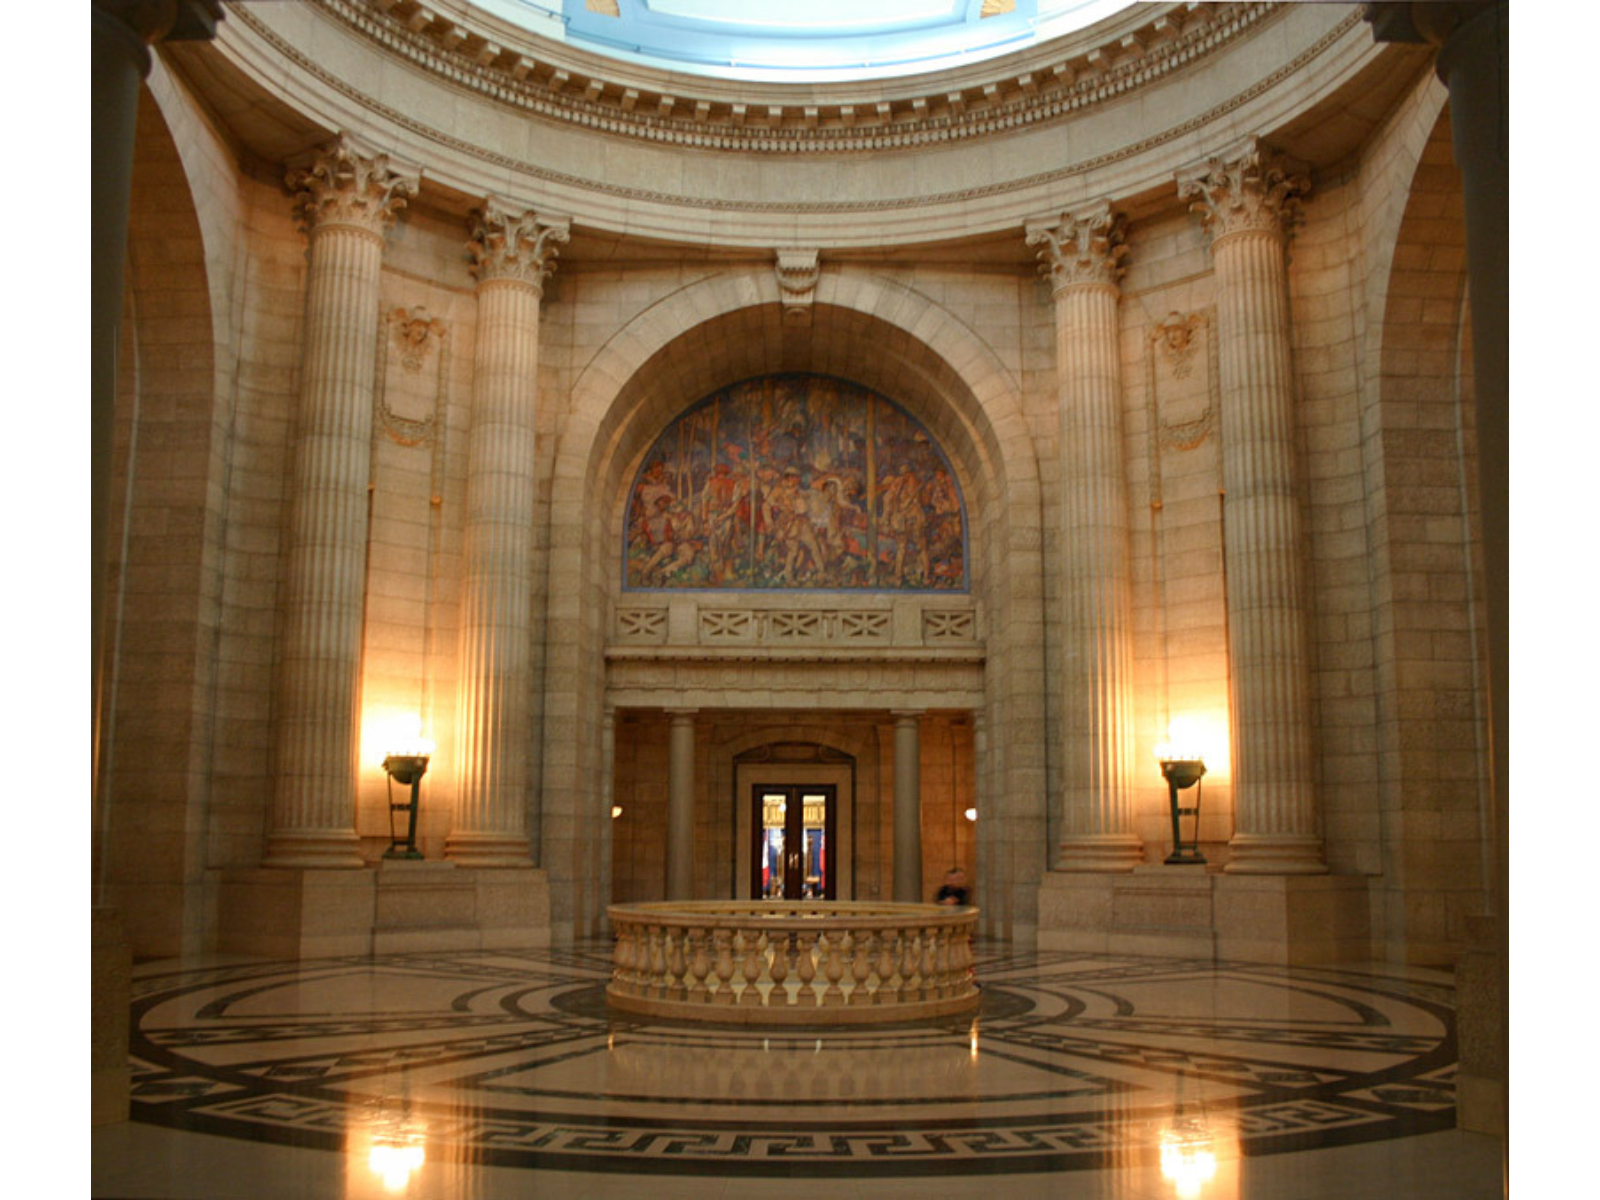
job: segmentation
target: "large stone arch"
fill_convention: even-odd
[[[158,68],[140,93],[135,140],[118,391],[114,416],[105,674],[106,692],[97,816],[101,860],[95,864],[97,889],[122,911],[135,955],[173,955],[201,948],[207,931],[203,896],[212,732],[209,723],[217,666],[214,648],[220,617],[221,515],[216,486],[219,433],[216,409],[228,339],[221,297],[184,156],[185,139],[170,77]]]
[[[1448,963],[1465,936],[1465,920],[1486,907],[1482,844],[1489,800],[1482,647],[1482,567],[1478,546],[1471,356],[1466,295],[1466,237],[1461,182],[1452,151],[1450,117],[1440,88],[1430,86],[1417,108],[1407,150],[1404,203],[1395,205],[1393,237],[1373,305],[1379,317],[1370,348],[1372,381],[1363,413],[1372,594],[1382,875],[1373,889],[1375,944],[1380,955],[1425,963]],[[1456,865],[1444,875],[1433,865],[1442,860]]]
[[[849,266],[823,269],[809,323],[786,322],[772,269],[730,270],[698,280],[657,302],[616,333],[578,372],[555,459],[549,512],[550,580],[546,613],[546,686],[539,859],[551,876],[552,922],[559,936],[584,933],[599,926],[599,902],[583,896],[578,880],[602,878],[608,835],[599,811],[606,604],[618,585],[610,548],[633,465],[671,416],[719,386],[766,370],[810,370],[845,377],[884,393],[907,409],[943,443],[966,493],[972,528],[974,594],[985,607],[987,632],[984,718],[989,728],[1006,730],[1008,753],[979,764],[981,802],[1002,818],[989,826],[1019,840],[987,845],[995,931],[1032,923],[1032,890],[1045,866],[1041,839],[1044,796],[1044,689],[1037,673],[1044,628],[1040,483],[1036,451],[1021,408],[1020,384],[993,348],[953,313],[901,280]]]

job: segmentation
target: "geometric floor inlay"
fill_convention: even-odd
[[[814,1177],[1058,1171],[1156,1163],[1175,1144],[1249,1157],[1452,1129],[1456,1048],[1448,976],[1400,969],[1277,967],[978,947],[977,972],[985,997],[977,1016],[900,1026],[760,1029],[651,1021],[605,1010],[608,947],[597,944],[544,951],[424,953],[135,971],[131,1042],[132,1120],[200,1132],[349,1153],[371,1146],[425,1145],[428,1160],[573,1171],[681,1172],[703,1167],[720,1175]]]

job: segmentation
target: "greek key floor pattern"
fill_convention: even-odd
[[[423,953],[289,962],[242,961],[151,965],[135,971],[131,1040],[133,1125],[238,1142],[284,1147],[377,1173],[372,1195],[491,1195],[481,1181],[533,1171],[640,1181],[687,1175],[728,1180],[919,1181],[920,1195],[968,1194],[979,1176],[1079,1180],[1079,1195],[1146,1195],[1081,1187],[1118,1173],[1170,1185],[1149,1195],[1211,1197],[1242,1161],[1423,1138],[1453,1129],[1456,1050],[1449,975],[1404,968],[1297,968],[978,948],[983,1004],[974,1017],[883,1028],[759,1029],[658,1022],[606,1011],[607,948],[599,944],[543,951]],[[95,1151],[96,1195],[148,1195],[113,1160],[116,1138]],[[358,1195],[349,1166],[335,1195]],[[407,1191],[421,1163],[430,1189]]]

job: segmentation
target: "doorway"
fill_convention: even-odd
[[[837,836],[837,787],[826,784],[756,784],[751,787],[751,882],[753,899],[830,900],[836,899],[840,857]]]

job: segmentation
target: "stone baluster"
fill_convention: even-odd
[[[532,663],[532,598],[536,470],[535,447],[540,309],[544,281],[553,265],[556,243],[568,239],[568,223],[550,221],[528,210],[516,212],[492,197],[474,217],[469,245],[477,278],[477,324],[473,400],[469,430],[466,510],[461,591],[457,723],[457,797],[445,855],[466,866],[530,867],[528,828],[528,748],[535,741],[531,721]]]
[[[369,153],[342,135],[288,177],[310,243],[303,360],[289,515],[279,682],[276,788],[264,866],[300,868],[354,868],[363,865],[353,822],[374,383],[378,333],[379,283],[385,233],[417,184],[417,174],[393,169],[386,155]]]
[[[768,936],[770,955],[769,973],[773,986],[768,998],[769,1007],[786,1007],[789,1003],[786,982],[789,973],[788,958],[791,935],[788,930],[774,932]]]
[[[920,958],[916,941],[916,934],[911,928],[905,928],[900,935],[900,957],[899,970],[900,974],[899,995],[901,1000],[908,1001],[914,1000],[919,996],[920,980],[919,966]]]
[[[666,957],[666,995],[672,999],[682,999],[686,994],[685,978],[687,969],[687,959],[684,951],[685,931],[676,926],[672,926],[663,931],[667,940]]]
[[[1102,202],[1050,221],[1029,223],[1025,240],[1035,246],[1051,280],[1055,304],[1061,493],[1062,665],[1060,695],[1063,746],[1058,869],[1080,871],[1129,871],[1142,860],[1142,843],[1132,829],[1132,593],[1123,443],[1118,312],[1124,243],[1122,218]]]
[[[893,928],[886,928],[879,931],[877,938],[878,957],[877,964],[877,987],[876,998],[879,1003],[893,1003],[897,997],[896,987],[894,980],[896,959],[893,951],[895,932]]]
[[[718,983],[712,997],[713,1002],[719,1004],[732,1004],[735,999],[732,982],[734,967],[730,932],[718,929],[713,931],[715,946],[715,967]]]
[[[802,931],[797,934],[797,973],[801,984],[796,994],[795,1001],[796,1007],[815,1007],[817,1003],[817,996],[813,986],[816,970],[815,946],[817,937],[815,933]]]
[[[868,1005],[872,1003],[872,995],[867,983],[872,971],[872,935],[870,931],[863,930],[852,933],[850,948],[850,971],[853,987],[848,1000],[851,1005]]]
[[[689,989],[688,998],[693,1001],[704,1002],[709,999],[709,993],[705,982],[711,967],[710,959],[707,950],[707,930],[700,928],[695,928],[690,931],[689,937],[692,948],[689,968],[693,981]]]
[[[762,973],[761,952],[762,934],[756,930],[742,930],[738,933],[742,955],[741,973],[745,983],[738,1002],[743,1006],[760,1006],[762,1002],[758,981]]]
[[[821,933],[821,944],[825,946],[826,957],[823,970],[828,983],[821,999],[822,1005],[826,1007],[843,1005],[844,995],[839,983],[844,973],[844,964],[841,952],[842,932],[829,930]]]
[[[1231,760],[1235,821],[1228,872],[1263,874],[1319,873],[1326,871],[1313,792],[1310,679],[1301,572],[1303,549],[1296,479],[1294,404],[1286,261],[1286,227],[1309,184],[1251,139],[1236,150],[1181,175],[1178,187],[1210,231],[1217,294],[1224,500],[1223,512],[1232,738]]]
[[[666,931],[662,927],[651,925],[648,930],[648,980],[650,994],[658,998],[664,998],[666,994],[666,965],[664,943]]]

